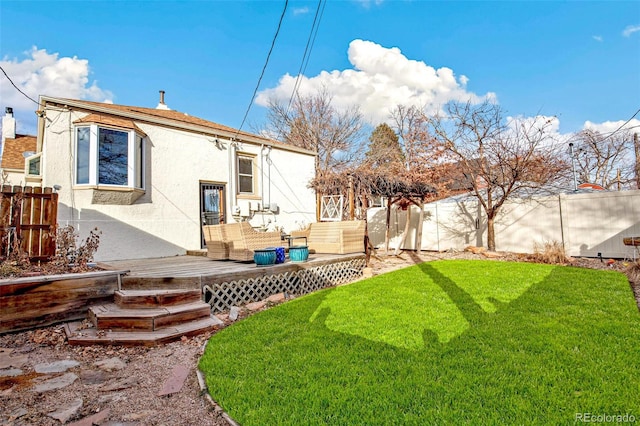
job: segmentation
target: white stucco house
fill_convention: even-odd
[[[72,224],[83,239],[96,226],[101,232],[100,245],[95,260],[112,260],[172,256],[203,248],[202,223],[249,221],[253,226],[272,230],[281,228],[289,232],[315,221],[316,200],[314,192],[306,186],[314,176],[315,153],[253,134],[241,131],[169,109],[164,102],[164,92],[161,92],[160,102],[155,109],[41,96],[35,154],[26,157],[25,180],[56,188],[59,195],[58,224]]]

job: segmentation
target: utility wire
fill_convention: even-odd
[[[307,42],[302,59],[299,70],[286,111],[287,114],[293,102],[293,100],[297,95],[302,77],[306,69],[315,40],[322,16],[324,11],[324,7],[326,4],[326,0],[318,0],[318,4],[312,25]]]
[[[13,86],[14,88],[28,99],[35,103],[36,103],[39,107],[40,103],[32,98],[21,90],[12,80],[8,75],[4,69],[0,66],[0,69],[2,72]]]
[[[324,10],[326,6],[326,0],[319,0],[322,1],[322,9],[321,9],[319,18],[315,28],[315,31],[313,35],[313,40],[312,40],[310,49],[305,62],[302,72],[303,75],[306,71],[311,54],[311,52],[315,43],[317,36],[320,24],[321,21],[324,13]]]
[[[633,119],[640,113],[640,109],[638,109],[627,121],[614,131],[605,137],[611,137],[623,128]]]
[[[288,4],[288,0],[285,0],[285,4],[274,36],[264,65],[250,101],[247,109],[245,113],[242,121],[234,137],[236,139],[244,124],[246,120],[255,98],[267,66],[282,24],[287,8]]]
[[[628,120],[611,133],[607,134],[601,135],[601,139],[594,143],[598,144],[605,141],[606,139],[611,137],[620,131],[632,120],[640,113],[640,109],[638,109]],[[575,140],[580,140],[579,133],[581,132],[575,132],[572,136],[567,142],[571,143]],[[631,130],[640,126],[632,126],[626,130]]]

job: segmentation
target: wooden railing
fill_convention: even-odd
[[[58,194],[54,192],[52,188],[26,187],[2,185],[0,203],[0,257],[5,258],[18,248],[29,256],[30,260],[34,261],[50,259],[55,253],[56,247],[55,234],[57,219],[57,212]]]

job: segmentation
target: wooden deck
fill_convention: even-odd
[[[0,333],[87,318],[95,325],[87,329],[78,322],[64,328],[70,343],[82,345],[98,344],[153,345],[167,342],[217,327],[221,321],[211,314],[263,300],[275,294],[300,295],[321,289],[350,282],[361,277],[365,263],[365,254],[357,253],[345,255],[331,255],[311,254],[308,261],[297,263],[288,260],[282,264],[260,267],[251,262],[218,261],[202,256],[191,255],[162,258],[103,262],[98,264],[104,271],[43,277],[21,278],[0,284]]]
[[[355,256],[364,256],[364,254],[343,255],[321,254],[310,254],[308,261],[301,263],[292,263],[288,259],[285,263],[266,267],[261,267],[252,262],[223,261],[210,259],[205,256],[195,255],[175,256],[171,257],[127,260],[109,261],[98,263],[99,267],[109,270],[129,270],[127,277],[146,278],[194,278],[204,276],[236,276],[244,274],[253,275],[257,274],[261,275],[267,272],[280,272],[292,267],[301,268],[307,268],[330,262],[335,262]]]
[[[207,257],[190,255],[161,258],[103,262],[98,265],[104,269],[129,271],[121,280],[119,288],[127,290],[164,289],[201,289],[204,301],[210,304],[213,312],[222,311],[248,303],[263,300],[273,294],[282,293],[293,295],[300,295],[323,288],[347,283],[362,276],[362,271],[365,265],[365,257],[364,252],[344,255],[310,254],[308,261],[299,263],[286,260],[283,264],[259,266],[252,262],[223,261],[211,259]]]

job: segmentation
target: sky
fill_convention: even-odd
[[[103,1],[0,1],[0,66],[23,93],[36,100],[41,95],[55,96],[153,108],[159,103],[159,90],[164,90],[167,107],[231,127],[257,132],[265,126],[268,99],[288,101],[301,69],[299,92],[304,95],[326,86],[337,109],[358,105],[366,122],[373,126],[388,120],[390,110],[399,104],[420,106],[434,112],[451,100],[479,102],[489,99],[500,104],[506,115],[516,117],[557,116],[556,132],[568,134],[588,128],[610,133],[629,120],[627,127],[640,129],[640,1],[504,1],[330,0],[320,3],[322,13],[317,15],[318,1]],[[36,135],[36,104],[21,93],[0,73],[0,108],[13,107],[19,133]],[[282,21],[266,67],[267,58],[282,14]],[[315,37],[311,37],[315,17],[320,17]],[[306,45],[310,47],[307,62],[303,62]]]

